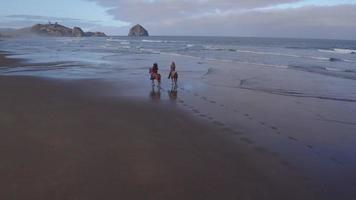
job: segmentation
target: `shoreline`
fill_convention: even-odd
[[[240,142],[237,136],[226,133],[225,127],[214,126],[195,117],[169,103],[153,101],[135,100],[129,98],[104,96],[94,92],[110,86],[94,80],[60,81],[29,77],[13,76],[0,76],[0,111],[0,137],[1,155],[5,161],[0,169],[1,178],[0,185],[2,199],[78,199],[118,198],[133,199],[153,198],[158,199],[261,199],[265,198],[282,199],[312,199],[320,194],[310,187],[310,183],[297,171],[289,169],[287,165],[283,165],[278,157],[252,150],[250,146]],[[120,90],[125,90],[124,85]]]

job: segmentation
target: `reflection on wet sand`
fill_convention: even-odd
[[[160,87],[158,87],[152,86],[152,88],[149,94],[150,98],[155,101],[160,100],[162,99],[161,92],[162,88]],[[178,88],[177,86],[173,86],[168,90],[167,91],[169,100],[174,101],[176,101],[178,97]],[[165,100],[165,97],[164,98]]]
[[[174,101],[177,100],[178,95],[177,86],[171,86],[173,87],[169,90],[168,91],[168,95],[170,100]]]
[[[161,91],[160,93],[161,88],[159,87],[157,87],[157,89],[153,86],[152,85],[152,89],[150,93],[150,98],[153,100],[160,100],[161,98]]]

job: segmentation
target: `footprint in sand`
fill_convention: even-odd
[[[255,150],[260,153],[264,154],[268,153],[268,149],[267,151],[266,149],[262,147],[257,146],[253,148],[255,149]]]
[[[201,114],[198,116],[205,118],[207,116],[205,114]]]
[[[298,141],[298,139],[291,136],[287,137],[291,140],[296,141]]]
[[[201,112],[195,109],[193,109],[191,110],[195,113],[199,113]]]
[[[285,166],[290,166],[290,162],[283,160],[281,160],[280,163]]]
[[[237,131],[232,132],[236,135],[241,135],[245,133],[238,131]]]
[[[199,98],[205,101],[207,101],[207,97],[201,97]]]
[[[245,137],[241,137],[240,140],[246,143],[250,144],[254,144],[254,141],[250,140],[250,139]]]
[[[224,132],[231,132],[232,131],[231,128],[227,127],[226,127],[222,129]]]
[[[219,126],[225,126],[225,124],[219,121],[215,120],[214,122],[213,120],[213,123]]]
[[[279,154],[276,152],[271,152],[271,154],[272,156],[277,158],[278,156],[279,158]]]
[[[333,157],[330,157],[330,160],[339,165],[343,165],[343,162],[340,161]]]

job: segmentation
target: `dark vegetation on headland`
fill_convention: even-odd
[[[106,34],[102,32],[85,32],[80,28],[79,27],[69,28],[65,26],[61,25],[57,23],[50,23],[46,24],[37,24],[30,27],[19,29],[9,29],[1,31],[0,29],[0,37],[6,37],[27,36],[38,36],[59,37],[106,37]]]

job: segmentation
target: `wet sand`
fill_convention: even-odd
[[[319,199],[320,193],[312,187],[302,172],[290,168],[287,163],[280,159],[277,154],[267,153],[264,149],[253,146],[248,138],[239,135],[238,130],[233,134],[225,134],[233,131],[218,121],[211,123],[192,116],[177,106],[178,102],[169,102],[146,101],[138,99],[114,97],[105,94],[111,86],[96,80],[65,81],[13,76],[0,76],[0,178],[0,199],[52,200],[77,199],[89,200],[94,199],[193,199],[315,199]],[[10,62],[2,57],[0,63]],[[125,91],[124,87],[115,89]]]

